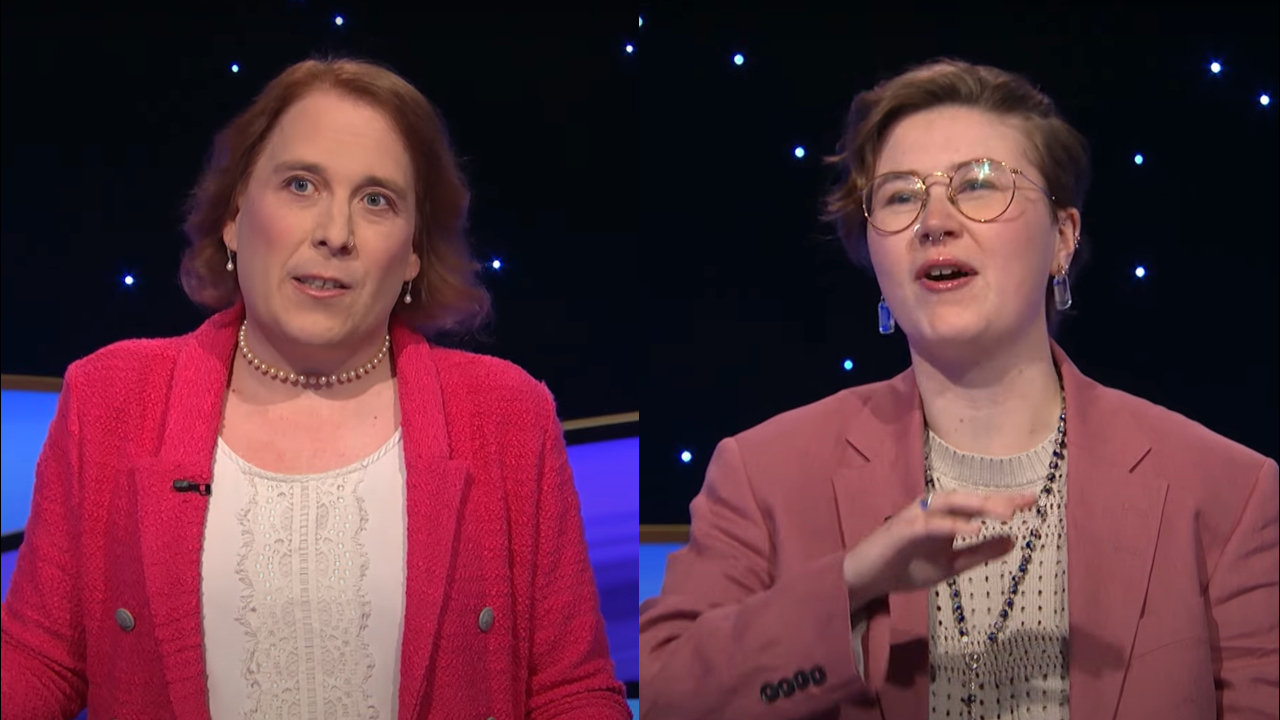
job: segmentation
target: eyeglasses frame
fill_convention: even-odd
[[[948,173],[940,171],[922,177],[914,173],[900,171],[885,173],[872,178],[860,193],[863,212],[869,226],[887,234],[896,233],[906,229],[916,222],[926,209],[930,199],[926,181],[935,177],[944,177],[947,181],[947,198],[951,205],[962,215],[969,220],[980,223],[992,222],[1005,214],[1012,205],[1017,195],[1019,177],[1044,194],[1052,203],[1056,203],[1056,198],[1045,188],[1033,180],[1022,171],[1011,167],[1005,162],[989,158],[978,158],[962,163],[960,167],[968,167],[980,163],[994,163],[1003,167],[1013,178],[1013,191],[1005,208],[990,218],[982,220],[971,217],[961,209],[956,198],[952,183],[958,172]],[[922,192],[923,199],[915,216],[902,227],[896,230],[887,230],[875,225],[871,220],[867,198],[867,194],[877,181],[886,176],[902,175],[915,178],[917,186]]]

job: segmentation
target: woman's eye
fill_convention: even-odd
[[[296,178],[291,180],[289,184],[291,189],[296,192],[302,194],[306,194],[310,188],[310,181],[303,178]]]
[[[389,204],[387,198],[383,195],[379,193],[372,193],[366,196],[366,203],[373,208],[381,208],[386,206]]]

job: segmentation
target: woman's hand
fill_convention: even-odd
[[[1009,521],[1017,512],[1034,507],[1037,494],[988,495],[966,492],[946,492],[934,494],[900,511],[846,554],[843,565],[844,580],[849,590],[852,609],[856,610],[876,598],[893,593],[927,588],[1008,552],[1014,547],[1014,540],[1006,536],[992,537],[975,544],[955,549],[956,536],[976,536],[982,527],[981,520]]]

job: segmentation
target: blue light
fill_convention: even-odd
[[[734,54],[733,61],[736,65],[740,66],[744,64],[745,60],[744,56],[741,54]]]
[[[1266,94],[1262,94],[1259,98],[1259,103],[1264,106],[1268,106],[1271,101],[1270,97]]]
[[[641,15],[639,18],[639,22],[638,27],[643,27],[643,18]]]
[[[135,282],[132,275],[126,275],[123,279],[124,284],[128,286],[132,286]]]
[[[852,371],[854,367],[854,362],[850,359],[844,359],[842,366],[845,371]]]
[[[501,261],[495,258],[491,263],[491,267],[495,270],[501,269],[502,265]]]
[[[632,44],[628,44],[625,46],[625,50],[628,54],[632,54],[634,50],[634,48]]]
[[[1145,267],[1141,266],[1137,266],[1134,271],[1135,276],[1139,278],[1145,277],[1146,273]]]
[[[796,158],[803,158],[805,155],[805,150],[802,146],[797,146],[794,150],[794,154]]]
[[[240,67],[238,64],[232,64],[230,67],[231,72],[235,73],[239,73]]]
[[[1141,154],[1136,154],[1133,159],[1134,163],[1141,166],[1144,162],[1144,156]]]
[[[339,15],[334,18],[334,22],[336,26],[342,26],[345,22],[343,17]]]
[[[1221,64],[1215,61],[1208,66],[1212,73],[1217,74],[1221,72],[1222,68]]]
[[[691,462],[692,458],[692,454],[687,450],[680,453],[680,459],[683,463],[687,463]]]

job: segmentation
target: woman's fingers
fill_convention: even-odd
[[[998,536],[987,539],[975,544],[954,551],[952,567],[953,574],[958,574],[1009,553],[1014,547],[1015,543],[1013,538],[1006,536]]]
[[[1005,521],[1011,519],[1015,513],[1029,509],[1035,505],[1037,498],[1036,493],[985,495],[963,492],[934,493],[929,500],[926,515],[949,515],[972,519],[984,518]]]
[[[981,522],[950,515],[930,515],[925,516],[923,523],[923,535],[932,538],[953,538],[957,536],[964,536],[977,535],[982,528]]]

